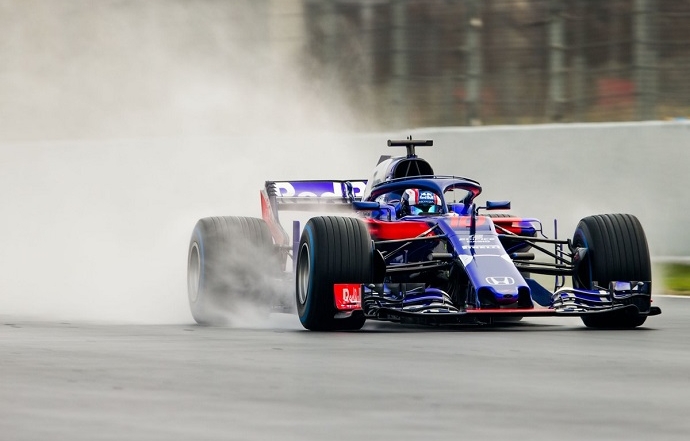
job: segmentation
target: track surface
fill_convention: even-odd
[[[575,319],[533,319],[508,327],[453,330],[402,327],[389,324],[367,323],[363,332],[325,334],[302,331],[295,316],[274,315],[264,329],[205,328],[194,325],[113,325],[24,321],[0,315],[0,438],[4,440],[259,440],[446,439],[615,440],[687,440],[690,429],[690,299],[658,297],[655,303],[663,308],[663,315],[648,320],[646,328],[633,331],[589,331]]]

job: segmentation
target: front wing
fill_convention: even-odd
[[[563,288],[553,294],[550,307],[536,308],[504,308],[460,309],[451,306],[444,302],[443,298],[434,298],[433,292],[427,291],[424,295],[415,297],[425,300],[414,303],[401,301],[397,306],[390,302],[374,302],[367,294],[369,287],[355,284],[334,284],[334,303],[339,314],[346,316],[356,311],[362,311],[370,319],[395,322],[431,325],[476,324],[491,324],[504,318],[519,317],[578,317],[588,315],[615,316],[625,314],[647,316],[661,315],[661,308],[651,305],[651,282],[611,282],[608,290],[587,290]]]
[[[368,317],[380,320],[407,323],[431,325],[474,324],[491,324],[504,318],[517,317],[577,317],[587,315],[598,315],[637,314],[651,316],[660,314],[661,310],[657,307],[651,307],[647,313],[641,313],[635,305],[616,305],[605,310],[589,311],[578,311],[558,310],[550,308],[538,309],[488,309],[466,310],[457,312],[429,313],[411,312],[388,308],[380,308],[375,317]]]

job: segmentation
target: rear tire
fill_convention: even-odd
[[[367,284],[373,282],[373,251],[370,234],[362,221],[355,218],[324,216],[310,219],[305,226],[300,240],[296,268],[296,301],[299,318],[303,326],[307,329],[316,331],[355,330],[361,329],[366,320],[362,311],[354,311],[349,317],[335,318],[337,312],[334,302],[334,284],[339,283]]]
[[[635,216],[627,214],[609,214],[585,217],[579,223],[574,234],[573,243],[574,247],[586,247],[588,251],[573,278],[574,288],[594,289],[598,286],[607,289],[611,281],[651,281],[651,265],[646,237],[642,226]],[[623,313],[617,315],[599,314],[581,317],[585,326],[593,328],[634,328],[644,324],[646,315]]]
[[[210,217],[201,219],[197,222],[190,241],[188,256],[188,296],[192,315],[197,323],[207,325],[220,326],[229,324],[232,315],[241,304],[245,304],[265,306],[267,312],[271,294],[270,277],[279,273],[279,267],[270,232],[265,222],[261,219],[246,217]]]

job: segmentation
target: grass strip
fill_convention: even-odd
[[[669,294],[690,295],[690,263],[661,263],[656,265],[658,272],[663,278],[663,284]]]

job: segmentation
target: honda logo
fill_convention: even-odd
[[[506,285],[514,285],[515,281],[512,277],[486,277],[486,282],[491,285],[495,285],[499,286]]]

